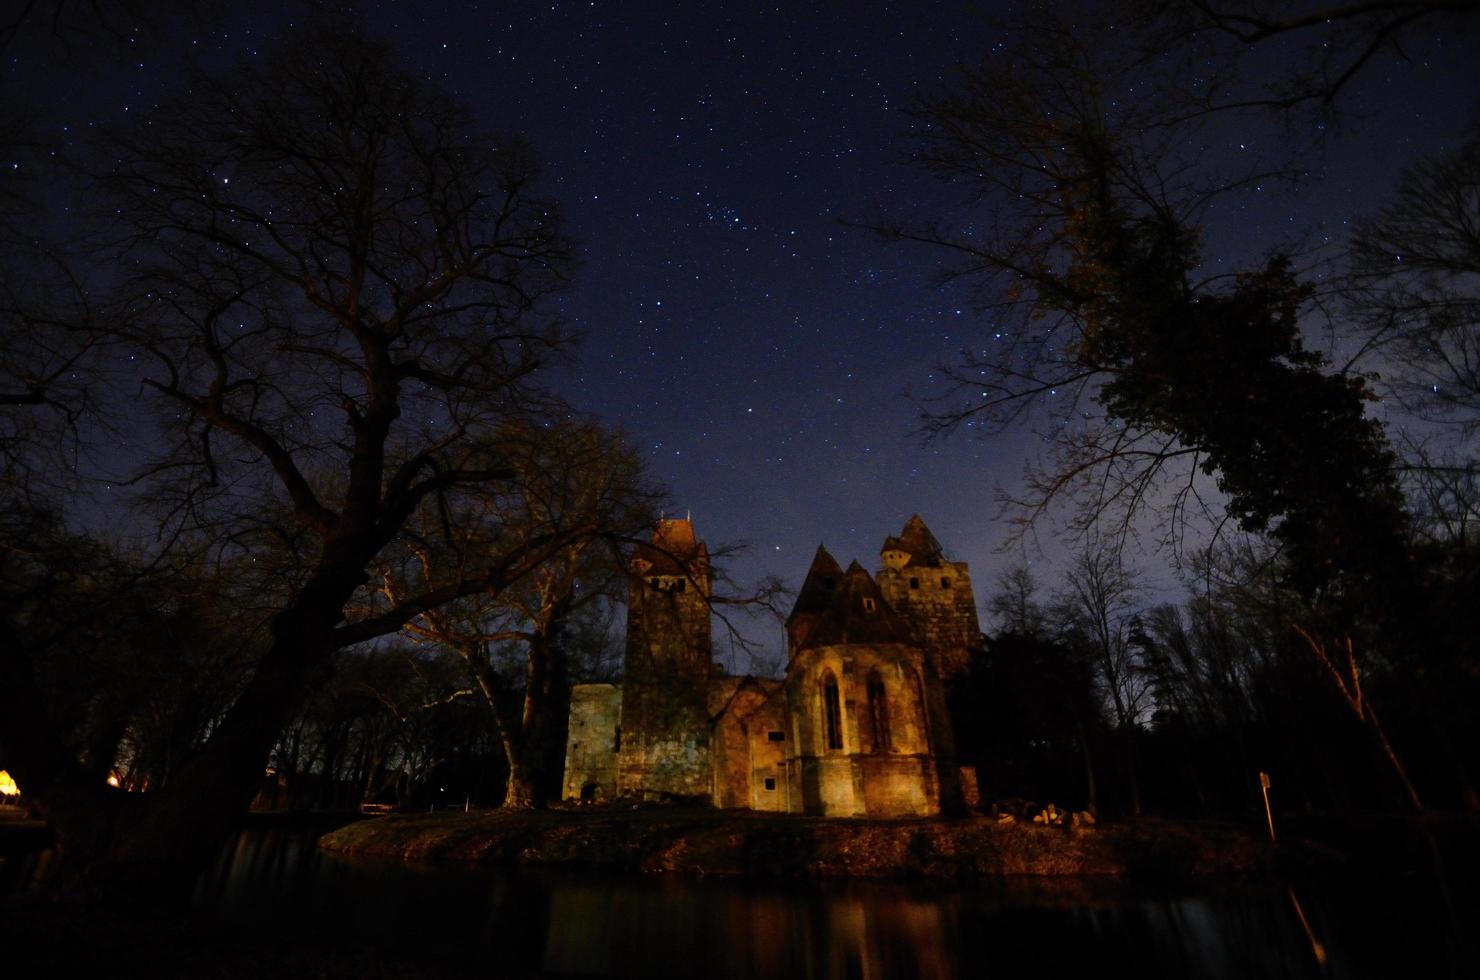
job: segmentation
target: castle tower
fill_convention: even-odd
[[[947,561],[940,545],[918,514],[910,518],[898,536],[887,538],[881,550],[882,567],[876,579],[882,594],[909,623],[913,639],[924,652],[926,697],[931,720],[931,733],[941,790],[942,810],[957,813],[964,805],[960,772],[956,767],[954,733],[945,691],[969,670],[972,652],[978,648],[982,637],[967,563]]]
[[[883,566],[876,579],[884,596],[910,623],[916,641],[925,651],[942,681],[948,683],[968,670],[971,654],[980,644],[980,626],[967,563],[945,560],[941,547],[919,515],[913,515],[898,536],[887,538],[880,553]]]
[[[662,520],[648,545],[639,546],[630,563],[626,653],[618,736],[617,789],[622,794],[700,796],[710,793],[709,726],[706,691],[712,671],[709,597],[712,579],[706,543],[697,538],[690,520]]]

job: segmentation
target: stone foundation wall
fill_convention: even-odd
[[[785,698],[778,682],[777,689],[746,721],[749,750],[750,771],[749,776],[750,808],[761,811],[786,812],[793,809],[793,801],[785,769],[785,756],[794,736],[785,718]],[[779,732],[780,740],[774,737]]]
[[[765,810],[784,810],[785,795],[781,769],[785,741],[784,714],[779,705],[781,682],[767,679],[723,677],[712,682],[710,690],[710,714],[715,717],[710,746],[713,806],[723,808],[747,808]],[[774,731],[783,738],[774,742],[769,736]]]
[[[622,690],[615,684],[586,684],[572,687],[566,750],[566,761],[561,798],[568,800],[606,801],[614,798],[618,790],[616,742],[622,704]]]
[[[662,796],[709,796],[711,787],[710,758],[710,722],[703,693],[689,677],[669,673],[660,684],[650,673],[646,683],[628,680],[623,686],[620,747],[617,764],[618,794],[654,798]]]

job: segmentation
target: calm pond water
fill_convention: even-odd
[[[741,978],[894,978],[1135,976],[1139,978],[1480,977],[1474,937],[1480,934],[1480,910],[1472,881],[1467,897],[1407,879],[1370,884],[1235,885],[1193,893],[1137,893],[1109,882],[1055,881],[943,887],[869,883],[792,886],[672,877],[616,877],[441,865],[419,866],[321,853],[307,832],[254,830],[242,833],[196,890],[200,909],[266,935],[304,937],[350,947],[374,947],[501,972],[617,977]],[[36,857],[0,860],[0,891],[21,887],[42,869]]]

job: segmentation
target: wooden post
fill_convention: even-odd
[[[1314,957],[1320,967],[1325,968],[1328,961],[1328,954],[1323,944],[1318,940],[1300,903],[1292,885],[1287,887],[1289,896],[1300,923],[1311,945]]]
[[[1259,776],[1263,800],[1266,811],[1267,822],[1271,841],[1276,841],[1276,836],[1272,818],[1272,813],[1269,800],[1269,790],[1271,785],[1270,776],[1261,770]]]

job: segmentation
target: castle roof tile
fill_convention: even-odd
[[[876,582],[858,562],[854,561],[850,565],[827,605],[819,614],[815,623],[798,644],[798,650],[854,643],[858,644],[911,643],[911,633],[907,624],[884,598]]]

